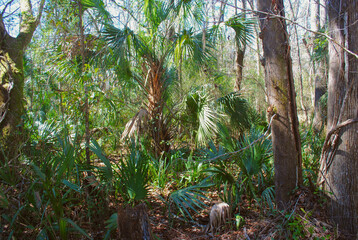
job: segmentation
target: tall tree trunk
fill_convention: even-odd
[[[241,45],[237,39],[236,45],[237,49],[236,62],[236,72],[237,70],[235,85],[235,89],[236,91],[240,91],[243,77],[243,69],[244,57],[246,48],[246,44]],[[242,0],[242,7],[245,11],[246,7],[246,0]],[[245,17],[245,12],[243,12],[243,17]]]
[[[270,107],[268,111],[274,116],[272,122],[272,137],[274,157],[275,174],[276,202],[279,209],[283,209],[287,207],[292,191],[302,183],[301,154],[301,144],[298,129],[298,121],[296,109],[296,103],[289,42],[286,24],[284,19],[261,13],[259,14],[261,31],[260,36],[263,42],[265,73],[265,79]],[[284,17],[284,11],[283,0],[278,0],[274,1],[268,0],[258,0],[257,6],[259,11]]]
[[[260,43],[259,32],[257,28],[255,26],[255,33],[257,37],[256,38],[256,71],[258,77],[261,76],[261,62],[260,47]],[[254,2],[253,0],[247,0],[247,1],[249,4],[252,11],[255,11]]]
[[[350,55],[346,58],[343,49],[336,44],[345,45],[345,32],[347,36],[348,49],[353,52],[358,52],[358,42],[356,38],[358,34],[358,4],[356,0],[332,0],[328,6],[329,22],[329,31],[335,43],[329,42],[329,68],[328,91],[328,119],[327,126],[329,130],[322,154],[321,169],[325,177],[324,188],[327,191],[330,198],[330,211],[332,219],[337,223],[340,230],[344,230],[351,234],[353,239],[357,237],[358,231],[358,150],[357,146],[358,136],[358,75],[357,71],[358,65],[358,60],[355,56]],[[347,67],[344,60],[348,58]],[[345,19],[348,19],[347,25],[345,25]],[[348,74],[346,75],[344,70],[348,70]],[[348,80],[344,77],[348,75]]]
[[[85,148],[86,162],[89,167],[91,165],[90,154],[89,143],[90,145],[90,135],[89,116],[89,112],[88,91],[87,80],[86,78],[83,82],[84,86],[85,98],[84,114],[85,124]],[[81,2],[82,1],[78,1],[78,11],[79,11],[78,15],[79,19],[80,41],[81,66],[81,77],[83,78],[84,73],[85,69],[85,39],[84,35],[83,16],[83,8]],[[88,171],[88,175],[92,175],[90,171]]]
[[[294,24],[294,28],[296,41],[297,47],[297,51],[299,70],[300,96],[300,102],[301,108],[304,112],[305,116],[305,121],[308,122],[308,110],[304,103],[303,83],[302,68],[301,54],[297,26],[298,25]],[[295,22],[298,20],[297,15],[298,13],[295,13],[291,0],[287,1],[289,2],[290,8]],[[298,12],[298,8],[297,11]]]
[[[0,163],[11,161],[17,158],[19,147],[22,143],[21,132],[21,117],[24,113],[24,103],[23,94],[24,84],[23,59],[25,50],[28,45],[39,22],[45,1],[43,0],[40,3],[39,13],[37,17],[33,16],[31,3],[30,0],[21,0],[20,3],[21,18],[20,31],[16,38],[10,36],[6,30],[2,15],[0,15]]]
[[[313,127],[317,132],[321,130],[324,125],[325,127],[326,119],[326,111],[325,104],[322,104],[321,99],[327,91],[327,71],[326,73],[327,63],[325,55],[322,59],[314,63],[317,69],[316,68],[314,79],[315,79],[314,108],[314,112]],[[320,9],[320,4],[319,0],[314,4],[316,12],[314,19],[314,31],[318,32],[321,27],[320,22],[321,18]],[[319,36],[317,35],[314,37],[316,38]]]

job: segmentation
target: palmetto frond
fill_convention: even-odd
[[[249,113],[250,109],[248,103],[246,99],[242,98],[240,94],[236,92],[232,92],[232,93],[226,95],[218,99],[217,101],[221,107],[223,111],[223,112],[229,116],[231,125],[238,129],[240,131],[242,131],[246,129],[249,129],[251,125],[250,121],[250,117]]]
[[[174,1],[173,8],[174,14],[182,20],[184,24],[183,23],[184,27],[196,25],[201,25],[204,20],[204,14],[202,4],[203,6],[203,1],[201,0],[176,0],[178,1]]]
[[[204,48],[203,37],[202,33],[194,33],[192,29],[184,29],[177,37],[175,42],[174,57],[175,62],[178,66],[180,60],[186,60],[190,59],[193,62],[199,65],[203,65],[205,63],[209,62],[212,56],[212,52],[213,48],[208,40],[205,44],[205,50]]]
[[[209,86],[203,86],[203,87],[192,90],[188,95],[186,100],[186,104],[187,112],[189,120],[194,126],[197,130],[196,135],[196,142],[200,144],[206,143],[208,139],[214,137],[217,131],[217,123],[220,117],[220,115],[216,110],[213,104],[212,98],[209,91],[206,89],[211,87]]]
[[[140,36],[135,33],[130,28],[126,27],[122,29],[117,28],[111,25],[107,25],[103,32],[102,31],[104,40],[108,43],[108,45],[113,52],[113,57],[119,60],[119,61],[125,59],[130,59],[132,53],[139,55],[137,57],[148,57],[146,58],[152,57],[153,59],[153,54],[151,50],[147,45],[145,41],[142,40]]]
[[[256,175],[262,172],[265,165],[268,161],[272,154],[272,147],[271,140],[263,139],[248,148],[240,154],[240,167],[245,176],[251,176]],[[244,136],[242,142],[242,147],[246,147],[254,141],[260,138],[263,134],[258,130],[252,129],[249,134]]]
[[[255,20],[251,18],[246,18],[244,14],[238,14],[231,18],[227,21],[226,20],[225,25],[230,27],[234,30],[236,34],[235,36],[236,40],[239,45],[240,48],[250,42],[253,38],[254,29],[255,25]]]
[[[203,188],[207,188],[211,186],[212,186],[212,184],[205,182],[194,186],[190,186],[182,189],[177,190],[171,193],[169,197],[169,202],[173,202],[182,215],[185,217],[187,216],[192,219],[192,217],[189,211],[189,209],[191,209],[197,213],[198,213],[197,209],[201,209],[207,205],[202,201],[202,199],[206,199],[208,198],[204,195],[205,191],[201,189]]]
[[[149,23],[152,34],[153,33],[157,32],[158,29],[161,23],[167,20],[169,14],[171,10],[171,7],[169,1],[148,0],[144,0],[144,13],[146,18],[146,22]]]
[[[106,9],[104,4],[102,0],[81,0],[81,3],[86,11],[87,8],[93,8],[97,9],[97,10],[100,14],[100,15],[104,17],[104,18],[107,22],[111,22],[110,15],[108,11]]]

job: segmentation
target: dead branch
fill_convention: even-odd
[[[246,12],[251,12],[255,14],[259,14],[259,13],[267,15],[269,17],[271,17],[280,18],[289,22],[309,32],[326,37],[327,39],[335,44],[341,48],[346,52],[352,55],[357,58],[358,58],[358,54],[355,53],[351,51],[344,46],[340,44],[327,34],[321,32],[315,31],[306,27],[291,19],[272,13],[264,12],[256,10],[249,9],[245,9],[238,7],[236,7],[236,8]],[[235,6],[231,4],[227,3],[228,6],[235,8]],[[222,2],[222,0],[217,0],[218,2]]]

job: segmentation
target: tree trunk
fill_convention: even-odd
[[[0,114],[0,137],[0,162],[3,163],[11,161],[16,157],[18,151],[19,143],[21,143],[21,116],[23,115],[24,111],[23,91],[24,85],[23,64],[22,60],[24,55],[21,52],[17,53],[10,49],[14,49],[13,44],[9,44],[9,41],[3,41],[1,45],[0,60]]]
[[[0,163],[3,163],[11,161],[17,158],[18,151],[22,141],[21,136],[21,118],[24,113],[24,102],[23,95],[24,83],[23,62],[24,52],[27,46],[30,42],[34,32],[40,20],[45,0],[41,0],[37,18],[34,17],[32,13],[32,8],[30,0],[20,0],[21,21],[19,35],[15,38],[10,36],[6,30],[2,15],[0,15]]]
[[[325,106],[321,101],[322,96],[327,92],[327,74],[326,70],[327,66],[327,62],[325,56],[321,60],[317,61],[314,65],[318,68],[316,69],[314,78],[315,78],[314,108],[314,112],[313,127],[316,132],[319,132],[326,124],[326,110]],[[314,4],[316,12],[314,19],[314,31],[319,31],[321,27],[320,22],[321,17],[320,10],[320,2],[318,1]],[[318,36],[316,34],[316,39]]]
[[[265,73],[265,79],[269,102],[270,106],[268,110],[273,117],[272,124],[272,137],[274,157],[275,173],[276,202],[279,209],[283,209],[287,207],[290,199],[290,193],[302,183],[301,154],[301,144],[298,129],[298,123],[294,85],[288,35],[285,20],[281,18],[259,13],[261,31],[260,36],[263,42]],[[284,11],[283,0],[278,0],[274,1],[268,0],[258,0],[258,10],[262,12],[273,13],[278,15],[284,17]]]
[[[246,48],[246,44],[242,44],[244,45],[240,47],[240,46],[239,42],[236,42],[237,51],[236,60],[236,68],[237,72],[236,76],[235,89],[236,91],[240,91],[243,77],[243,69],[244,57]],[[242,8],[245,9],[246,9],[246,0],[242,0]],[[243,16],[245,17],[245,12],[243,12],[244,14]]]
[[[245,51],[245,47],[240,48],[238,43],[236,43],[237,47],[236,64],[237,71],[235,85],[235,89],[236,91],[240,91],[241,90],[241,86],[243,77],[243,66]]]
[[[118,223],[119,239],[124,240],[140,240],[138,239],[147,240],[153,239],[152,238],[151,228],[147,212],[146,204],[142,203],[133,208],[132,207],[128,207],[124,209],[120,209],[118,212]]]
[[[321,164],[324,166],[322,169],[325,176],[324,188],[327,192],[330,198],[330,211],[332,219],[337,223],[339,229],[343,230],[352,235],[352,239],[356,238],[358,233],[358,150],[357,146],[358,136],[358,75],[357,71],[358,65],[358,60],[355,56],[350,55],[346,58],[343,49],[331,41],[329,44],[329,59],[328,102],[328,121],[327,125],[328,129],[335,129],[341,124],[347,120],[352,119],[351,124],[339,128],[331,135],[327,135],[327,151],[323,151],[323,156]],[[356,38],[358,34],[358,3],[354,0],[345,1],[337,0],[332,0],[328,6],[329,22],[329,28],[331,35],[335,42],[345,46],[345,32],[347,36],[348,49],[353,52],[358,52],[358,42]],[[348,58],[347,67],[344,60]],[[349,73],[345,76],[345,70]],[[348,19],[346,26],[345,19]],[[344,78],[348,75],[348,79]]]
[[[84,86],[85,100],[84,112],[85,128],[85,148],[86,162],[89,167],[91,165],[90,152],[89,146],[90,144],[90,135],[89,114],[90,116],[89,110],[88,89],[87,83],[88,79],[85,80],[87,81],[83,81]],[[83,78],[84,73],[85,69],[85,39],[84,35],[83,16],[83,7],[81,1],[77,1],[78,7],[79,26],[80,36],[80,43],[81,65],[81,77]],[[88,174],[91,175],[91,171],[88,171]]]

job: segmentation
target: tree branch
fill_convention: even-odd
[[[12,0],[7,3],[6,4],[1,14],[3,16],[7,8],[14,0]]]
[[[338,137],[335,137],[331,142],[331,138],[333,134],[337,135],[341,129],[342,128],[351,124],[358,123],[358,118],[353,118],[355,119],[349,119],[339,124],[334,127],[328,132],[323,145],[321,155],[320,161],[321,165],[319,173],[318,182],[318,186],[319,186],[325,182],[325,175],[331,163],[327,163],[328,154],[327,153],[329,147],[333,148],[331,152],[335,152],[335,149]]]
[[[42,16],[43,10],[44,8],[45,0],[41,0],[39,8],[38,13],[36,20],[36,26],[39,24]]]
[[[0,42],[2,42],[2,41],[7,34],[8,34],[6,29],[5,26],[3,19],[3,14],[1,14],[0,17]]]
[[[236,7],[236,8],[241,10],[242,11],[247,12],[245,11],[251,12],[255,14],[259,14],[258,13],[267,15],[269,17],[274,17],[283,19],[293,24],[298,26],[307,31],[312,33],[326,37],[327,39],[335,44],[341,48],[346,52],[352,55],[357,58],[358,58],[358,54],[351,51],[347,48],[344,46],[340,44],[327,34],[321,32],[315,31],[304,26],[295,21],[290,19],[283,16],[277,15],[273,13],[264,12],[256,10],[245,9],[238,7]],[[235,8],[235,7],[234,5],[227,3],[228,6]],[[219,2],[223,2],[223,0],[216,0]]]
[[[30,42],[34,32],[40,21],[42,14],[45,2],[45,0],[41,0],[39,8],[38,16],[35,18],[33,15],[31,1],[29,0],[20,0],[21,19],[20,28],[20,32],[16,39],[17,39],[17,44],[21,45],[17,47],[27,48],[26,47]]]

